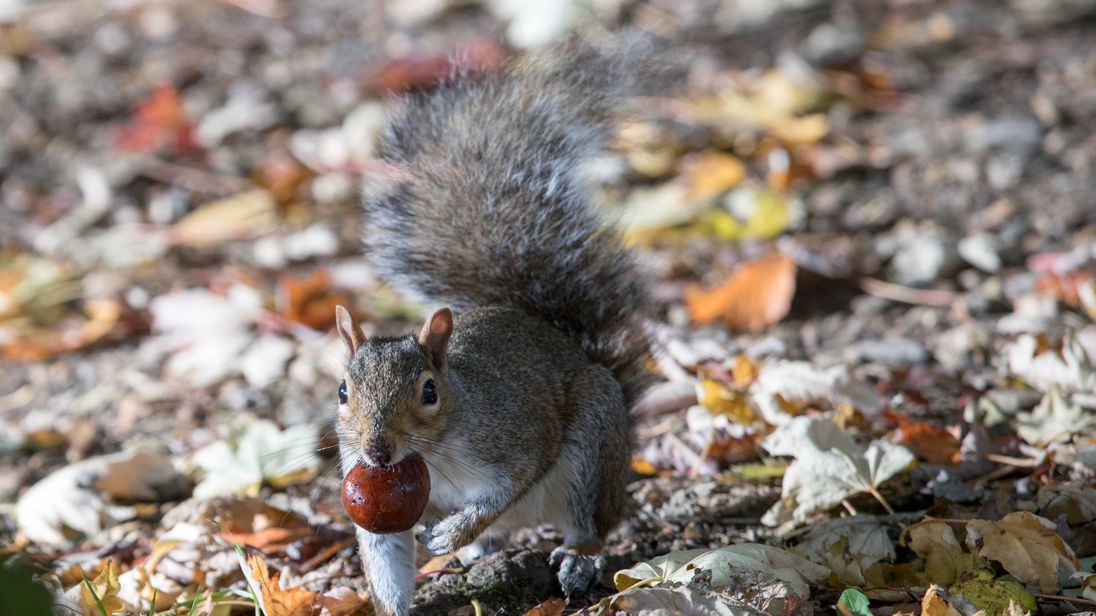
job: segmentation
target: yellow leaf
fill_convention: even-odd
[[[973,551],[977,549],[980,556],[1000,562],[1006,571],[1025,583],[1037,583],[1042,593],[1049,594],[1059,590],[1058,573],[1059,564],[1063,566],[1072,574],[1081,567],[1072,550],[1056,532],[1054,524],[1045,518],[1023,511],[1006,514],[1000,521],[972,520],[967,527],[967,541]]]
[[[825,115],[818,113],[796,118],[789,118],[784,122],[770,126],[773,135],[782,140],[791,144],[807,144],[819,141],[829,132],[828,122]]]
[[[739,241],[745,239],[769,239],[778,236],[801,217],[801,204],[769,189],[749,187],[743,187],[734,190],[727,194],[721,207],[711,209],[702,213],[701,221],[711,234],[719,239],[727,241]]]
[[[168,540],[160,539],[154,543],[150,554],[144,565],[146,570],[150,573],[154,572],[158,563],[169,553],[176,547],[182,543],[182,540],[172,539]]]
[[[719,151],[708,151],[687,158],[683,161],[681,176],[687,185],[686,198],[691,201],[706,201],[723,193],[737,185],[745,178],[746,172],[744,165],[734,156]]]
[[[265,561],[256,555],[248,556],[247,562],[251,569],[251,576],[258,588],[254,589],[258,592],[262,609],[266,616],[309,616],[315,612],[314,607],[317,600],[317,593],[298,587],[281,590],[279,583],[279,574],[270,575]]]
[[[206,204],[188,214],[171,228],[171,237],[175,243],[202,245],[243,238],[254,237],[273,230],[277,225],[276,203],[270,193],[264,190],[258,189],[248,191]]]
[[[123,610],[124,606],[123,601],[117,597],[120,587],[118,579],[118,567],[112,560],[108,560],[102,572],[93,580],[80,582],[81,597],[86,614],[90,616],[100,616],[99,603],[103,606],[107,613],[112,615]]]
[[[995,580],[991,572],[984,570],[963,573],[957,582],[948,589],[952,595],[960,595],[969,602],[991,614],[1005,614],[1012,605],[1021,615],[1027,612],[1034,612],[1037,608],[1037,600],[1033,595],[1025,591],[1022,585],[1014,581],[1006,580]]]
[[[964,551],[947,523],[934,520],[926,520],[910,526],[907,530],[908,536],[908,545],[924,563],[924,571],[930,581],[937,584],[949,584],[955,581],[958,574],[971,570],[975,564],[972,555]]]
[[[717,381],[707,378],[702,378],[699,383],[701,394],[699,402],[713,413],[726,415],[741,425],[750,425],[754,419],[747,392],[730,390]]]

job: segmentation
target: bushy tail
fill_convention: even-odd
[[[644,365],[648,349],[640,322],[649,292],[632,256],[614,232],[603,227],[591,204],[591,188],[584,177],[587,160],[599,150],[610,130],[610,122],[636,88],[644,72],[645,42],[617,42],[606,48],[575,39],[562,46],[529,57],[486,79],[457,74],[451,83],[428,95],[410,95],[388,126],[380,151],[387,170],[366,187],[366,255],[386,281],[410,294],[459,309],[488,305],[510,305],[534,312],[574,338],[591,358],[613,370],[631,406],[651,380]]]

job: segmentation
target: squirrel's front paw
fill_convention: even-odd
[[[475,538],[471,531],[471,524],[465,514],[457,512],[433,523],[428,523],[422,531],[416,534],[417,541],[424,546],[431,555],[436,556],[455,552],[462,547],[470,543]]]
[[[559,571],[557,576],[565,596],[571,596],[584,591],[591,587],[600,576],[605,566],[605,557],[601,554],[584,554],[570,546],[559,546],[552,551],[549,557],[550,566],[559,566]]]

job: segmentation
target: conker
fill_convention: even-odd
[[[421,517],[429,499],[430,479],[426,463],[420,454],[413,453],[392,466],[371,466],[360,464],[351,469],[342,481],[342,499],[345,510],[354,523],[371,533],[392,533],[405,531],[413,527]]]

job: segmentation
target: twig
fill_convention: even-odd
[[[1019,468],[1036,468],[1046,463],[1042,460],[1034,459],[1020,458],[990,453],[986,453],[983,457],[987,460],[1001,464]]]
[[[140,173],[150,178],[167,184],[179,186],[191,192],[206,194],[229,195],[244,191],[252,186],[246,179],[213,173],[200,169],[186,166],[152,157],[142,157],[139,163]]]
[[[355,540],[353,536],[333,543],[322,550],[301,565],[301,570],[303,574],[311,571],[343,549],[352,545]]]
[[[1055,595],[1034,593],[1034,596],[1041,599],[1064,601],[1066,601],[1077,604],[1092,606],[1096,606],[1096,600],[1091,600],[1079,597],[1070,597],[1062,595]]]
[[[885,299],[908,304],[946,307],[951,305],[958,298],[957,294],[951,291],[940,289],[917,289],[867,277],[860,279],[860,288],[868,294]]]

